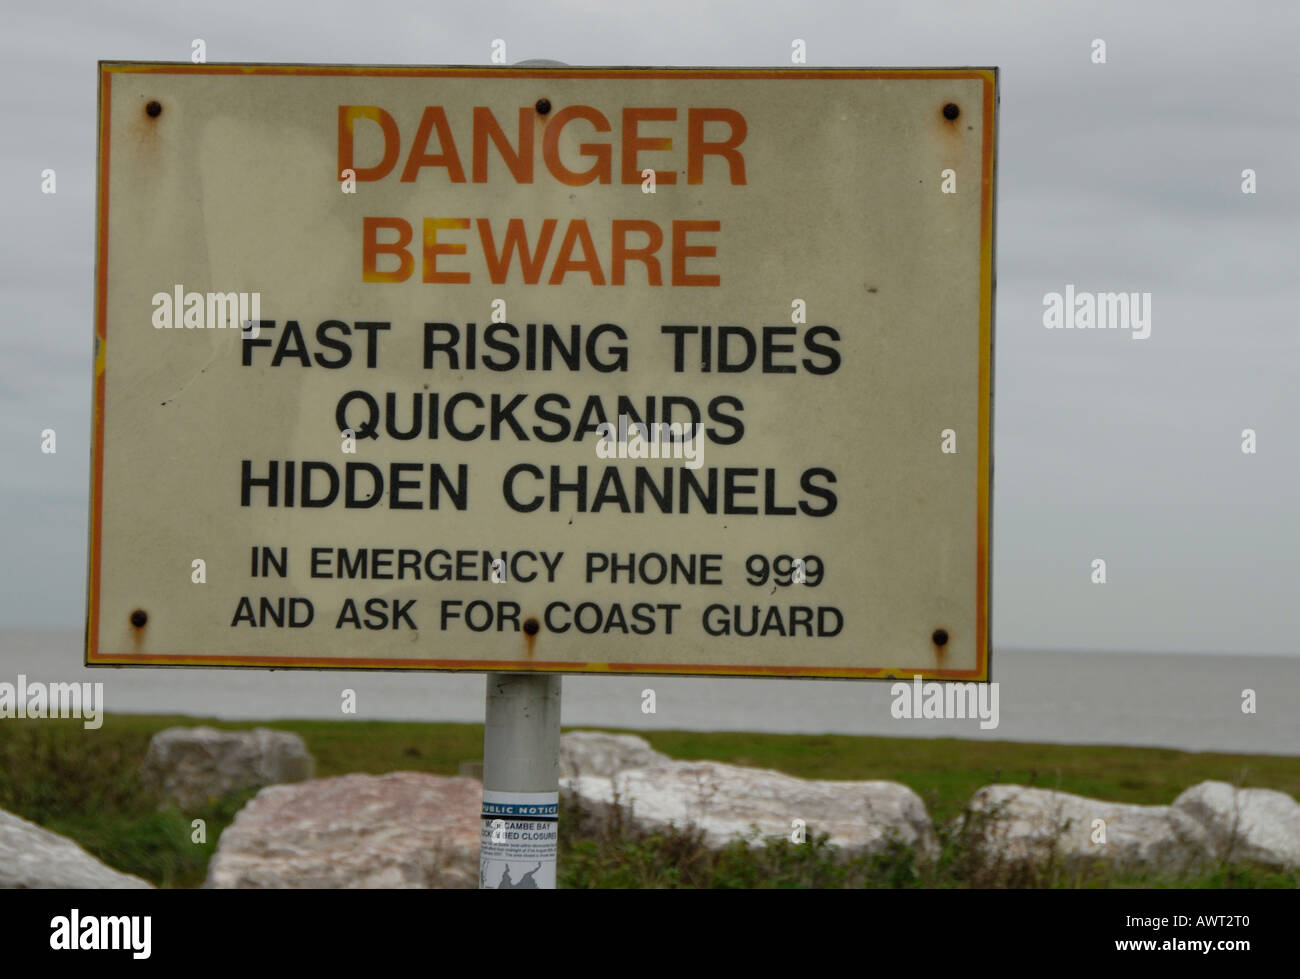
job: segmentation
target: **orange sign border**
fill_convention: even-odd
[[[991,602],[992,376],[994,273],[995,161],[998,68],[898,69],[849,69],[557,68],[370,66],[273,64],[209,64],[100,61],[99,70],[94,385],[85,666],[116,666],[411,670],[600,674],[703,675],[709,676],[886,679],[913,678],[988,681],[991,673]],[[685,80],[726,79],[788,80],[943,79],[983,81],[981,198],[979,418],[976,572],[976,666],[974,670],[768,666],[473,660],[354,658],[311,659],[276,656],[222,656],[102,653],[98,645],[102,526],[103,446],[106,383],[106,330],[110,154],[109,137],[112,77],[116,74],[217,74],[392,77],[457,77],[483,75],[517,78],[647,78]]]

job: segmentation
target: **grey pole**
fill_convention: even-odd
[[[558,833],[558,769],[561,709],[561,676],[557,674],[518,673],[492,673],[487,678],[482,784],[483,792],[480,863],[480,888],[555,888]],[[537,59],[521,62],[517,66],[565,66],[562,62]]]
[[[484,738],[483,803],[480,867],[480,883],[483,888],[516,887],[555,888],[558,820],[558,766],[561,710],[561,675],[501,673],[487,676],[486,714]]]

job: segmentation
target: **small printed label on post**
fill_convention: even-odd
[[[483,794],[481,832],[480,887],[493,889],[526,888],[554,889],[556,885],[557,834],[558,822],[558,793],[519,793],[485,790]]]

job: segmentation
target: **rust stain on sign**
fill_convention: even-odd
[[[145,628],[148,622],[148,616],[146,612],[137,608],[131,614],[129,618],[131,626],[131,637],[135,653],[142,653],[145,637]]]
[[[540,631],[540,625],[538,620],[535,616],[531,616],[523,623],[523,629],[525,636],[526,659],[533,660],[535,653],[535,646],[538,635]]]
[[[938,628],[932,634],[931,639],[934,649],[936,661],[941,665],[944,661],[947,649],[946,648],[949,641],[949,635],[946,629]]]

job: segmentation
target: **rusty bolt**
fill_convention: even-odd
[[[538,114],[545,115],[549,113],[551,109],[551,104],[549,100],[545,98],[541,98],[536,102],[535,107]]]
[[[146,106],[146,113],[151,117],[155,118],[161,114],[162,110],[161,104],[155,100],[150,100]]]
[[[957,119],[960,113],[959,107],[954,103],[951,102],[944,105],[943,110],[943,114],[946,119],[951,121]]]
[[[540,627],[538,620],[534,617],[530,617],[523,623],[523,631],[530,636],[536,635],[539,631]]]
[[[932,635],[932,642],[937,646],[941,647],[947,644],[949,636],[946,630],[942,629],[936,629]]]
[[[139,609],[135,609],[130,616],[130,621],[133,626],[137,628],[142,628],[147,624],[148,618],[147,613]]]

